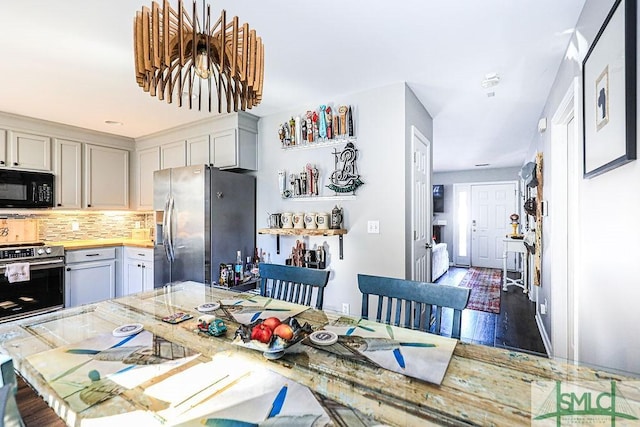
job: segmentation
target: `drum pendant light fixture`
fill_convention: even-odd
[[[189,109],[193,107],[193,101],[197,98],[198,110],[202,109],[203,98],[208,105],[208,112],[212,111],[212,99],[217,99],[217,109],[219,113],[250,109],[262,101],[264,50],[262,40],[247,23],[240,25],[237,15],[227,22],[226,11],[222,10],[219,18],[213,23],[209,5],[202,4],[201,16],[199,17],[195,0],[189,13],[182,0],[178,0],[178,11],[172,8],[168,0],[164,0],[161,7],[155,0],[150,8],[145,6],[134,17],[134,53],[136,80],[139,86],[147,93],[171,104],[176,97],[179,106],[183,105],[182,96],[188,97]]]

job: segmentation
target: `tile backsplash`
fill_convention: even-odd
[[[22,215],[18,214],[0,214],[4,218],[26,218],[38,220],[38,235],[40,241],[59,241],[116,238],[131,238],[133,230],[137,228],[154,231],[153,212],[119,212],[111,211],[107,212],[93,211],[89,212],[79,211],[57,211]]]

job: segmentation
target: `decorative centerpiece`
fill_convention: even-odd
[[[264,356],[269,359],[277,359],[283,356],[286,349],[299,342],[313,332],[311,326],[307,323],[301,325],[295,318],[291,317],[281,321],[276,317],[269,317],[265,319],[259,319],[247,325],[242,325],[236,330],[235,335],[234,343],[255,350],[262,351]]]

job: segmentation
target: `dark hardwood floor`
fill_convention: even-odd
[[[28,427],[32,426],[37,427],[43,426],[52,427],[62,427],[66,425],[37,393],[18,375],[17,377],[18,383],[18,391],[16,397],[18,408],[25,424]]]
[[[501,291],[500,308],[500,313],[496,314],[467,309],[463,310],[461,324],[461,341],[516,350],[543,356],[547,356],[542,339],[535,321],[535,303],[531,302],[521,289],[513,286],[506,291]],[[436,283],[458,286],[467,272],[466,268],[451,267],[448,272],[439,278]],[[443,323],[448,320],[443,311]]]

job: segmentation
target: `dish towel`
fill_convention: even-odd
[[[17,263],[7,264],[5,268],[5,275],[8,279],[9,283],[22,282],[30,280],[30,265],[27,261],[23,263]]]

